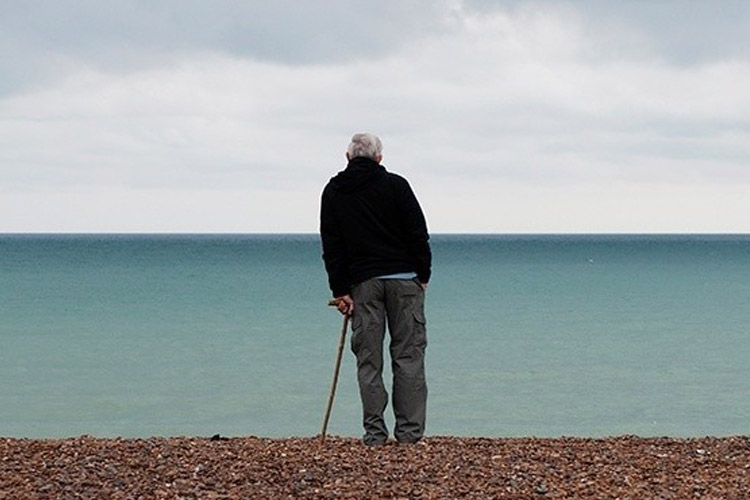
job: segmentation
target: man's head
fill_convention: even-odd
[[[378,137],[370,133],[358,133],[353,136],[347,149],[346,156],[348,160],[358,157],[362,157],[369,158],[379,163],[382,161],[382,142]]]

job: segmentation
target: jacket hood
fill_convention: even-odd
[[[384,167],[371,159],[362,157],[357,157],[349,161],[346,169],[340,172],[330,180],[334,189],[342,192],[349,193],[357,191],[367,186],[374,181],[387,173]]]

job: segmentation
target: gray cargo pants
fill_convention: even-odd
[[[387,322],[390,339],[390,350],[393,378],[393,408],[395,416],[395,437],[400,442],[416,442],[423,436],[425,425],[427,389],[425,380],[424,355],[427,342],[424,311],[424,291],[417,281],[400,279],[371,279],[355,286],[351,292],[355,305],[353,313],[351,347],[357,359],[359,389],[363,407],[364,441],[367,445],[383,444],[388,439],[388,432],[383,416],[388,397],[382,378],[383,360],[383,344]]]

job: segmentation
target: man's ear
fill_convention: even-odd
[[[345,152],[345,156],[348,162],[350,160],[350,156],[348,152],[349,151]]]
[[[379,154],[375,156],[375,160],[378,164],[381,163],[382,159],[383,159],[383,155],[381,154]]]

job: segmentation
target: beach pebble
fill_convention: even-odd
[[[317,438],[266,439],[253,437],[212,440],[204,438],[97,439],[88,436],[73,439],[55,440],[0,439],[0,500],[43,498],[318,498],[323,499],[358,498],[418,499],[549,498],[601,499],[605,498],[738,499],[750,490],[750,437],[684,439],[623,437],[601,439],[579,438],[514,438],[506,439],[431,437],[419,444],[405,446],[392,443],[369,449],[353,438],[329,437],[323,445]]]

